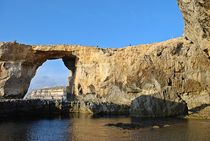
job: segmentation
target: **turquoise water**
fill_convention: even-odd
[[[55,118],[44,118],[16,119],[4,120],[0,121],[0,141],[210,141],[210,120],[192,120],[170,119],[144,119],[124,117],[95,117],[88,115],[72,115],[72,116],[63,118],[59,117]],[[139,126],[137,128],[133,128],[128,125],[135,125],[135,124]],[[126,125],[124,126],[116,126],[114,125]],[[112,125],[114,126],[107,126],[107,124]]]

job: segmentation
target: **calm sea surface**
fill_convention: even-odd
[[[93,117],[89,115],[71,115],[70,117],[60,118],[62,117],[52,118],[42,118],[20,119],[0,120],[0,141],[210,141],[210,120],[191,120],[169,119],[144,119],[124,117]]]

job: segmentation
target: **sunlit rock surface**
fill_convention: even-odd
[[[210,1],[208,0],[178,0],[178,3],[181,10],[182,11],[185,22],[185,37],[191,41],[195,44],[200,46],[209,56],[210,54]]]
[[[202,0],[178,0],[179,5],[182,10],[185,22],[185,32],[184,37],[169,40],[165,42],[133,46],[116,49],[105,49],[75,45],[46,45],[42,46],[30,45],[26,45],[15,43],[0,43],[0,94],[1,98],[21,98],[26,94],[31,80],[34,76],[38,67],[48,59],[53,59],[62,58],[66,67],[73,73],[69,78],[69,92],[77,97],[86,101],[95,101],[109,102],[120,105],[130,105],[142,95],[153,96],[157,94],[161,96],[159,100],[164,102],[167,96],[167,101],[176,102],[177,104],[186,102],[189,110],[193,113],[198,113],[209,108],[210,100],[210,82],[209,29],[209,2]],[[178,108],[181,114],[185,114],[185,110]],[[205,115],[210,116],[208,109]],[[174,115],[173,111],[171,114],[167,114],[167,116]],[[153,105],[151,102],[149,106]],[[148,107],[143,108],[148,109]]]

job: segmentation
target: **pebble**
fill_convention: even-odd
[[[167,127],[171,126],[167,124],[162,127]]]
[[[161,128],[158,126],[154,126],[151,128],[156,129]]]

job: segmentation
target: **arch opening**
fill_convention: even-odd
[[[40,66],[38,68],[36,71],[35,76],[32,78],[28,91],[24,97],[24,99],[34,99],[38,98],[47,99],[68,99],[69,96],[74,94],[74,83],[76,68],[75,63],[76,65],[76,57],[65,57],[61,58],[51,58],[47,60]]]

